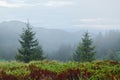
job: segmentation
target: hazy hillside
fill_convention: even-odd
[[[33,31],[36,32],[36,37],[37,37],[45,52],[46,53],[50,52],[48,53],[50,53],[58,49],[59,47],[60,46],[64,44],[64,45],[68,45],[73,46],[77,43],[79,42],[80,38],[82,32],[70,33],[62,30],[52,29],[47,29],[39,27],[33,27]],[[22,32],[22,30],[26,25],[25,23],[17,21],[7,21],[9,22],[4,22],[0,23],[0,47],[2,51],[2,53],[0,53],[0,54],[4,53],[5,54],[16,54],[16,52],[15,52],[18,47],[19,49],[19,41],[18,43],[19,36]]]
[[[31,24],[32,27],[34,32],[36,33],[36,37],[39,41],[39,42],[42,47],[45,54],[46,55],[52,58],[56,59],[60,58],[59,61],[61,58],[58,56],[63,55],[61,60],[66,60],[66,56],[67,58],[71,57],[76,46],[81,39],[81,37],[85,31],[88,31],[84,29],[77,31],[79,32],[68,32],[63,30],[55,29],[47,29],[40,26],[35,27],[35,26]],[[0,59],[14,59],[14,57],[17,52],[17,50],[20,46],[19,42],[18,41],[20,38],[20,34],[22,33],[22,29],[25,28],[26,24],[24,22],[16,21],[7,21],[9,22],[4,22],[0,23]],[[110,53],[111,51],[115,52],[119,51],[120,45],[119,47],[119,43],[118,45],[120,39],[119,34],[120,34],[119,30],[107,31],[106,32],[103,30],[95,30],[89,29],[90,35],[93,40],[94,40],[93,44],[96,48],[97,56],[97,58],[101,58],[103,59],[106,55],[107,57],[106,53]],[[104,31],[104,35],[103,33]],[[64,59],[63,58],[64,56]]]

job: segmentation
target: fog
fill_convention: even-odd
[[[32,26],[33,30],[36,34],[36,38],[37,38],[44,51],[44,55],[49,59],[54,59],[66,61],[71,60],[71,56],[72,56],[79,42],[81,42],[82,34],[83,36],[84,32],[88,31],[91,36],[92,41],[93,39],[93,44],[96,48],[95,49],[97,53],[96,56],[97,59],[107,59],[115,57],[116,54],[119,53],[120,49],[119,42],[120,36],[119,38],[120,32],[120,11],[119,6],[120,0],[21,0],[23,1],[17,0],[0,0],[0,59],[10,60],[14,60],[14,56],[17,54],[17,50],[20,46],[19,41],[22,30],[26,25],[27,20],[28,18],[31,26]],[[57,57],[62,54],[63,55],[65,55],[62,59]],[[67,58],[65,57],[68,56]]]
[[[114,53],[119,52],[120,48],[119,42],[120,40],[120,31],[118,30],[93,30],[91,29],[85,30],[85,29],[77,31],[78,32],[72,32],[59,29],[49,29],[38,27],[33,27],[35,26],[31,24],[31,28],[32,27],[34,32],[36,33],[36,37],[38,40],[43,49],[44,53],[45,56],[49,59],[55,60],[66,61],[72,60],[72,56],[75,51],[76,48],[79,42],[80,44],[82,36],[83,35],[85,31],[88,31],[90,35],[90,37],[93,41],[93,46],[95,46],[96,54],[96,59],[100,59],[104,60],[105,59],[109,59],[109,57],[110,53]],[[20,45],[18,40],[20,39],[20,34],[22,33],[22,29],[25,28],[26,24],[26,23],[18,21],[6,21],[8,22],[4,22],[0,23],[0,59],[7,60],[14,60],[15,55],[18,53],[17,50],[19,47],[20,49]]]

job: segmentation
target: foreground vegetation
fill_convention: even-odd
[[[66,63],[54,61],[49,61],[46,60],[42,61],[33,61],[29,63],[25,63],[11,62],[0,62],[0,80],[120,80],[120,64],[119,62],[111,61],[94,61],[90,63],[91,62],[78,63],[80,62],[66,62]]]

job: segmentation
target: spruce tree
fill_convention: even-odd
[[[26,62],[28,62],[32,60],[41,60],[45,57],[43,57],[43,52],[41,46],[39,46],[39,43],[37,39],[35,39],[35,34],[32,30],[32,29],[29,24],[29,21],[26,25],[26,28],[23,29],[23,33],[20,35],[20,39],[19,42],[21,45],[21,46],[18,50],[19,53],[17,54],[15,58],[17,59],[15,60]]]
[[[86,33],[84,34],[82,39],[82,43],[79,43],[79,44],[74,54],[73,53],[73,58],[75,61],[79,61],[83,62],[88,61],[90,62],[94,60],[95,58],[94,57],[95,53],[94,48],[96,48],[92,46],[92,38],[91,40],[88,32],[84,32]]]

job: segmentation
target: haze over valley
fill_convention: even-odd
[[[85,32],[89,32],[90,36],[90,37],[93,41],[93,46],[95,46],[96,55],[95,55],[97,59],[108,59],[108,56],[113,55],[112,53],[119,53],[120,49],[119,43],[120,37],[120,15],[119,17],[120,12],[119,5],[120,1],[118,0],[66,0],[21,0],[23,1],[17,0],[0,0],[0,52],[0,59],[2,59],[13,60],[15,56],[18,52],[17,50],[21,46],[19,42],[23,29],[24,28],[26,27],[27,20],[29,20],[30,25],[33,29],[33,33],[34,32],[37,34],[35,36],[37,40],[38,38],[39,43],[42,47],[44,52],[44,55],[48,57],[50,59],[58,59],[62,61],[71,60],[72,56],[75,51],[78,44],[81,43],[83,36]],[[60,55],[64,55],[63,56],[64,59],[59,58]]]

